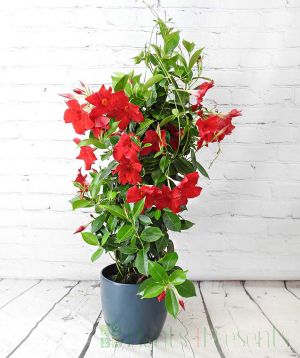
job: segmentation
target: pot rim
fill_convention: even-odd
[[[139,283],[122,283],[116,282],[106,277],[103,273],[104,270],[111,266],[117,266],[113,263],[108,265],[103,268],[102,267],[101,274],[101,278],[110,283],[111,284],[113,284],[117,286],[128,286],[126,287],[131,286],[137,286],[141,284]]]

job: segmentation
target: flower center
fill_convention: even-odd
[[[108,103],[108,101],[105,97],[104,100],[103,98],[101,102],[102,104],[102,105],[106,106]]]

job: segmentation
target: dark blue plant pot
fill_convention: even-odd
[[[115,282],[109,279],[116,265],[112,264],[104,268],[101,273],[101,290],[102,310],[106,324],[111,335],[117,341],[128,344],[141,344],[150,342],[158,338],[164,325],[167,313],[165,307],[164,302],[158,302],[156,298],[148,299],[142,299],[137,295],[139,284],[124,284]]]

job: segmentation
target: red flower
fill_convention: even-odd
[[[92,165],[96,160],[97,159],[94,153],[95,149],[95,148],[93,149],[89,146],[84,146],[80,147],[80,153],[76,158],[76,159],[80,159],[84,161],[85,163],[85,170],[90,170]]]
[[[200,148],[204,142],[208,143],[217,141],[217,134],[220,128],[220,117],[216,115],[210,115],[205,119],[201,118],[201,117],[197,120],[196,125],[197,125],[200,139],[198,142],[198,148]]]
[[[117,144],[115,146],[113,152],[113,157],[119,162],[120,162],[125,159],[129,159],[128,160],[137,162],[138,160],[138,154],[140,151],[140,147],[132,140],[131,139],[132,135],[129,135],[125,133],[123,133]]]
[[[212,82],[205,82],[203,83],[199,86],[197,91],[195,95],[197,102],[197,106],[200,106],[205,95],[208,90],[214,86],[214,81],[210,81]]]
[[[81,172],[81,168],[79,169],[78,170],[78,174],[75,180],[73,181],[79,183],[82,187],[81,193],[82,192],[86,192],[88,189],[89,185],[90,184],[86,182],[87,175],[83,176]]]
[[[86,226],[81,225],[81,226],[77,228],[75,232],[72,234],[75,234],[83,231],[84,229],[85,231]]]
[[[94,119],[107,113],[112,109],[112,90],[111,86],[107,91],[104,85],[102,85],[99,91],[87,97],[86,96],[86,101],[90,103],[95,106],[92,110],[91,113],[91,118],[95,118]]]
[[[157,297],[158,302],[161,302],[163,299],[164,301],[164,299],[166,295],[166,291],[164,291],[158,296]]]
[[[129,100],[124,91],[119,91],[114,93],[112,97],[112,108],[108,114],[111,117],[115,117],[116,121],[119,121],[119,127],[122,131],[126,128],[131,120],[135,122],[141,122],[145,119],[142,114],[139,110],[139,107],[129,102]]]
[[[185,310],[185,305],[183,300],[181,299],[180,298],[179,303],[183,310]]]
[[[118,174],[119,182],[120,184],[124,185],[128,183],[134,185],[140,182],[141,182],[141,178],[140,173],[142,169],[142,167],[141,163],[137,162],[133,162],[127,159],[124,159],[116,168],[113,172],[113,174],[117,173]]]
[[[145,134],[144,138],[142,142],[144,144],[148,143],[152,144],[151,146],[143,148],[141,151],[141,155],[148,155],[151,153],[155,153],[159,151],[161,147],[165,147],[167,145],[166,140],[166,132],[165,130],[161,130],[161,139],[159,136],[157,132],[153,130],[147,130]]]
[[[64,115],[64,119],[65,123],[72,123],[74,129],[77,134],[84,134],[86,130],[93,128],[94,124],[94,123],[90,118],[88,113],[83,110],[84,106],[85,105],[80,105],[77,100],[73,99],[66,102],[69,108],[65,111]]]
[[[199,178],[199,174],[197,172],[193,172],[186,175],[185,176],[183,180],[179,183],[177,187],[180,193],[180,204],[182,205],[186,205],[188,201],[188,199],[193,198],[194,198],[200,195],[202,188],[198,186],[196,186],[197,183]]]
[[[164,185],[163,184],[161,191],[162,192],[158,195],[158,199],[155,204],[157,208],[161,210],[165,208],[169,208],[171,210],[175,213],[181,212],[180,211],[180,192],[176,186],[174,189],[170,189],[170,188]]]
[[[93,133],[96,138],[98,138],[102,132],[109,129],[109,124],[110,120],[108,117],[104,116],[100,116],[96,118],[95,119],[95,124],[93,129],[92,130]]]
[[[156,203],[161,193],[161,191],[158,187],[154,186],[142,186],[139,188],[136,186],[132,186],[134,187],[129,188],[126,195],[126,201],[129,203],[134,203],[144,198],[145,196],[145,207],[146,209],[150,208],[154,205],[156,205]]]

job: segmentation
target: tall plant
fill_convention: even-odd
[[[219,142],[234,129],[232,118],[241,115],[237,109],[223,114],[205,107],[202,102],[206,93],[215,83],[202,76],[202,48],[195,50],[195,44],[180,38],[180,33],[159,18],[155,22],[156,43],[149,43],[134,59],[136,64],[143,63],[152,75],[145,81],[133,71],[127,74],[117,72],[112,78],[112,87],[107,88],[102,85],[98,92],[92,92],[86,85],[74,90],[75,94],[62,95],[68,98],[64,119],[67,124],[71,122],[77,135],[89,135],[84,139],[73,139],[79,150],[78,160],[84,160],[86,173],[82,175],[81,168],[73,183],[78,190],[77,195],[71,200],[73,209],[94,207],[93,219],[77,229],[86,243],[96,248],[90,260],[95,261],[105,252],[110,254],[115,263],[116,271],[112,279],[122,283],[141,283],[139,291],[142,298],[156,298],[160,301],[164,300],[169,313],[175,317],[184,306],[183,298],[196,295],[193,283],[186,278],[187,272],[177,265],[178,257],[168,231],[179,232],[191,228],[193,223],[183,218],[180,213],[187,209],[188,200],[200,195],[202,188],[197,185],[199,173],[208,178],[207,172],[197,160],[195,152],[213,142]]]

